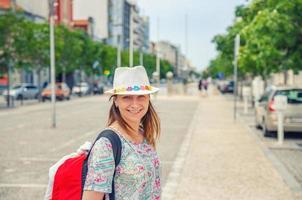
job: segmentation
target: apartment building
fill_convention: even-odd
[[[141,16],[139,8],[135,2],[126,0],[109,0],[108,7],[108,16],[109,14],[108,21],[108,34],[107,43],[111,45],[116,46],[120,45],[124,49],[128,49],[130,45],[130,33],[132,30],[133,40],[133,45],[134,49],[146,51],[148,49],[149,41],[149,21],[148,17]]]
[[[55,5],[55,23],[58,24],[63,24],[69,27],[72,27],[73,23],[73,0],[56,0]]]
[[[48,12],[49,14],[48,7],[48,1],[34,0],[14,0],[16,1],[8,0],[0,0],[0,9],[4,10],[11,9],[20,10],[24,11],[27,17],[36,22],[41,22],[45,21],[48,17]]]
[[[173,72],[177,77],[181,69],[179,69],[182,65],[182,58],[185,59],[185,57],[181,55],[180,50],[177,46],[168,41],[159,41],[159,42],[155,44],[155,48],[159,50],[159,54],[161,58],[167,60],[173,67]]]
[[[149,17],[147,16],[142,16],[141,19],[141,24],[143,32],[142,33],[143,42],[142,46],[142,50],[145,52],[147,52],[148,51],[150,42],[149,43],[150,37],[150,26]]]
[[[107,38],[108,38],[108,31],[109,9],[109,4],[110,0],[73,0],[73,27],[76,27],[81,28],[87,31],[91,36],[94,40],[103,41]]]
[[[49,1],[47,0],[15,0],[16,5],[17,9],[23,10],[27,16],[32,18],[34,22],[35,21],[37,22],[41,21],[44,22],[48,20],[49,14]],[[61,23],[67,25],[67,26],[71,26],[73,18],[72,12],[73,0],[56,0],[54,4],[55,10],[55,23],[57,24]],[[5,0],[8,1],[13,2],[10,0]]]

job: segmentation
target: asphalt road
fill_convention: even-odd
[[[34,200],[43,198],[48,178],[48,168],[63,156],[75,151],[80,145],[86,141],[92,141],[98,132],[105,126],[109,105],[108,98],[103,96],[89,97],[75,99],[69,101],[57,103],[56,109],[57,115],[57,128],[51,128],[51,104],[49,103],[28,105],[12,109],[5,109],[0,111],[0,200]],[[161,159],[162,186],[164,185],[168,174],[171,169],[173,163],[183,139],[186,134],[193,116],[198,104],[198,99],[190,97],[188,98],[159,98],[153,102],[160,116],[162,124],[162,133],[158,148],[158,152]]]

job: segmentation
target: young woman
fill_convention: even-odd
[[[124,67],[115,69],[113,89],[105,92],[111,94],[112,105],[109,112],[107,129],[110,129],[117,133],[122,143],[122,151],[120,163],[115,167],[111,142],[106,138],[102,138],[97,141],[92,150],[88,162],[88,171],[84,188],[83,196],[82,200],[100,200],[104,198],[108,200],[113,186],[114,188],[114,200],[159,200],[161,191],[159,167],[159,159],[155,150],[156,142],[160,134],[160,124],[159,119],[150,100],[150,94],[158,91],[158,88],[150,86],[146,71],[141,65],[133,68]],[[111,185],[114,178],[114,186]]]

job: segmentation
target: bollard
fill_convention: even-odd
[[[277,112],[278,122],[278,130],[277,134],[278,138],[278,145],[282,145],[284,140],[284,123],[283,125],[284,117],[284,111],[286,110],[287,106],[287,96],[278,95],[274,97],[275,104],[274,105],[274,110],[275,108]]]
[[[254,98],[254,107],[258,107],[258,102],[260,98],[264,92],[264,83],[260,76],[257,77],[256,76],[252,82],[252,94]]]
[[[280,111],[277,113],[278,117],[278,145],[283,145],[284,137],[284,132],[283,119],[284,121],[283,117],[283,113],[284,112]]]
[[[169,71],[169,72],[166,73],[167,83],[167,92],[168,96],[171,96],[173,92],[173,73]]]
[[[251,95],[251,88],[247,86],[245,86],[242,88],[242,92],[244,101],[244,114],[248,114],[248,102],[249,98]]]
[[[246,96],[244,96],[244,114],[248,114],[248,97]]]
[[[260,98],[259,96],[254,96],[254,108],[257,108],[259,106],[259,102]]]
[[[152,73],[152,76],[154,82],[155,80],[158,86],[159,89],[160,86],[159,77],[158,79],[159,75],[159,73],[155,71]],[[157,99],[158,92],[153,94],[154,100],[158,100]]]

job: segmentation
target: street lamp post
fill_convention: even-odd
[[[56,105],[55,86],[55,56],[54,31],[54,22],[55,4],[55,0],[49,0],[49,14],[50,24],[49,22],[50,30],[50,55],[51,73],[51,93],[52,111],[52,127],[55,128],[56,126]]]
[[[159,47],[159,43],[157,43],[156,50],[157,51],[156,54],[156,71],[158,76],[157,77],[157,83],[159,88],[160,86],[160,58]]]
[[[133,67],[133,5],[131,5],[130,8],[130,31],[129,38],[130,36],[129,47],[129,67]]]
[[[160,55],[159,40],[159,25],[160,21],[158,17],[157,19],[157,36],[156,51],[156,71],[158,75],[157,78],[157,82],[159,88],[160,86]]]
[[[144,65],[143,61],[144,63],[143,58],[143,50],[141,48],[140,53],[140,65],[143,66]]]
[[[10,105],[14,103],[11,102],[15,100],[14,99],[12,95],[10,95],[11,91],[9,90],[11,90],[10,85],[11,87],[11,62],[8,62],[8,66],[7,81],[7,95],[8,93],[7,98],[7,107],[8,107],[12,106]]]
[[[121,35],[118,35],[117,37],[117,41],[118,45],[117,43],[118,47],[117,60],[117,67],[121,67]]]
[[[238,58],[239,54],[240,40],[240,34],[237,34],[235,38],[235,43],[234,47],[235,45],[234,52],[234,78],[233,76],[234,82],[234,92],[233,90],[234,98],[234,120],[236,120],[237,104],[237,89],[238,85],[237,81],[238,77]]]

